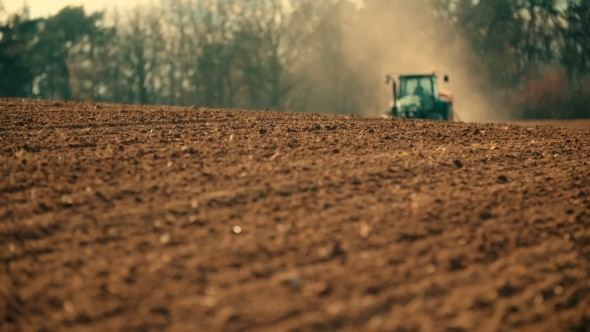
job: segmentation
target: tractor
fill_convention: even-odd
[[[404,118],[427,119],[449,121],[453,121],[455,117],[453,110],[453,97],[450,93],[439,91],[437,74],[434,72],[430,74],[409,74],[399,75],[399,90],[395,79],[388,75],[386,77],[386,84],[392,83],[393,100],[390,106],[390,110],[386,112],[385,117]],[[445,74],[444,79],[445,83],[449,82],[449,77]]]

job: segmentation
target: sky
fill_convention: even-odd
[[[66,6],[79,6],[82,4],[87,13],[105,9],[111,9],[114,5],[123,8],[135,5],[135,4],[144,3],[148,4],[152,2],[151,0],[0,0],[4,5],[5,10],[9,13],[12,13],[20,10],[26,2],[29,5],[31,17],[45,17],[56,14],[60,10]]]
[[[158,3],[160,0],[0,0],[0,3],[4,3],[4,9],[9,13],[20,11],[25,3],[29,5],[31,18],[42,17],[47,17],[56,14],[60,10],[67,6],[78,6],[82,5],[87,13],[107,9],[111,9],[116,6],[122,9],[128,8],[138,4],[145,4]]]

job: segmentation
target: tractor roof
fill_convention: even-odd
[[[410,78],[427,77],[435,77],[437,76],[436,73],[430,73],[426,74],[426,73],[424,74],[402,74],[398,76],[401,78]]]

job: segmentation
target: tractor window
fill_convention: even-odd
[[[429,96],[433,96],[433,89],[432,82],[431,78],[427,77],[418,77],[414,78],[405,78],[401,85],[401,94],[402,96],[415,94],[419,95],[421,94]]]

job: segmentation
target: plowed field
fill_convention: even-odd
[[[590,330],[590,128],[430,122],[346,116],[60,102],[0,99],[0,331],[581,331]]]

